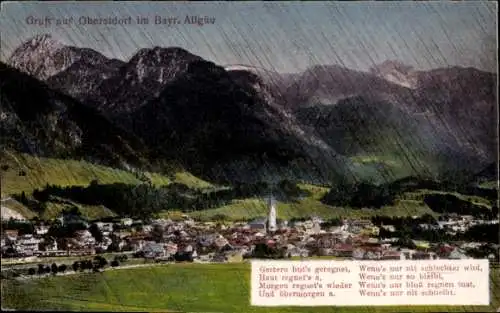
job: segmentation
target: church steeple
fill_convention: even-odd
[[[277,230],[277,223],[276,218],[277,220],[276,204],[273,196],[271,195],[269,198],[269,202],[268,204],[269,208],[268,223],[268,230],[271,232],[273,232]]]

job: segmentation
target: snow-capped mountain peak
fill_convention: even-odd
[[[389,60],[373,67],[370,71],[374,74],[392,83],[400,85],[412,89],[416,88],[418,82],[417,73],[412,67],[402,63],[398,61]]]
[[[10,65],[28,74],[43,80],[57,73],[61,70],[54,57],[57,53],[59,51],[65,47],[65,45],[48,34],[42,34],[36,36],[20,45],[12,54],[8,61]]]

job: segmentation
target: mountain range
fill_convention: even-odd
[[[178,163],[200,177],[219,182],[278,180],[283,178],[327,184],[340,180],[351,181],[367,180],[381,182],[415,175],[443,179],[460,179],[473,176],[497,161],[497,74],[470,68],[454,67],[420,71],[395,61],[387,61],[366,72],[358,71],[335,65],[315,65],[301,73],[281,73],[246,65],[218,65],[179,47],[157,47],[141,49],[127,61],[109,58],[94,50],[66,45],[45,34],[37,36],[20,45],[0,68],[2,105],[2,145],[4,149],[13,149],[34,154],[71,158],[82,158],[119,167],[146,169],[153,164]]]

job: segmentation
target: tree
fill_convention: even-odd
[[[84,268],[90,271],[93,269],[93,264],[91,260],[85,260],[84,263],[85,264]]]
[[[282,257],[281,252],[276,249],[267,245],[268,244],[258,243],[260,244],[256,244],[256,245],[253,252],[253,257],[258,258],[268,259],[271,258],[278,258]]]
[[[58,267],[56,263],[53,263],[51,266],[51,272],[55,275],[56,275],[58,271]]]
[[[72,264],[72,268],[74,272],[77,272],[80,267],[80,262],[76,261]]]
[[[111,234],[110,238],[112,242],[111,243],[108,247],[107,250],[109,252],[118,252],[121,250],[120,247],[119,242],[120,244],[120,238],[114,234]]]
[[[495,205],[496,206],[493,206],[491,210],[492,212],[493,218],[496,218],[498,216],[499,212],[499,208]]]
[[[111,262],[111,266],[114,267],[118,267],[120,264],[118,260],[114,260]]]
[[[47,265],[44,269],[45,274],[50,274],[52,270],[50,266]]]
[[[27,204],[28,203],[26,195],[24,191],[22,191],[20,198],[20,202],[24,204]]]
[[[436,219],[431,215],[427,213],[427,214],[422,215],[420,219],[421,219],[422,223],[431,224],[433,224],[432,225],[437,223]]]
[[[89,231],[93,237],[94,237],[97,242],[102,242],[103,238],[103,234],[102,232],[97,225],[98,224],[93,223],[89,228]]]
[[[31,276],[36,274],[36,268],[29,268],[28,272],[29,276],[30,274]]]
[[[59,264],[58,271],[59,272],[63,273],[67,270],[67,266],[65,264],[61,264],[60,266]]]
[[[43,264],[38,264],[38,272],[37,270],[38,275],[43,275],[45,272],[45,268]]]
[[[108,263],[106,259],[104,257],[100,256],[96,256],[94,259],[94,267],[100,268],[104,268]]]
[[[156,242],[161,242],[163,238],[164,233],[164,229],[161,225],[155,224],[153,228],[151,233],[152,239]]]

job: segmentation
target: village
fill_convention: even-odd
[[[483,256],[492,260],[498,258],[494,252],[498,250],[498,245],[494,245],[486,237],[483,242],[473,242],[461,240],[448,242],[441,239],[436,242],[412,239],[403,241],[398,235],[398,228],[394,225],[376,225],[371,219],[343,219],[333,223],[314,216],[307,219],[288,221],[277,219],[276,205],[270,200],[268,216],[247,222],[196,221],[184,214],[178,219],[154,219],[147,223],[129,218],[116,218],[105,221],[88,222],[78,214],[66,212],[50,226],[41,222],[17,221],[21,223],[33,223],[32,231],[24,229],[3,229],[1,241],[2,259],[14,262],[43,262],[44,258],[55,257],[92,256],[105,253],[120,252],[132,253],[135,257],[160,261],[221,262],[240,262],[248,258],[293,258],[328,257],[346,260],[464,259],[475,257],[470,252],[487,246],[493,252]],[[498,224],[498,220],[480,220],[470,216],[455,215],[432,223],[424,223],[414,216],[417,229],[423,230],[434,230],[451,236],[465,232],[470,228],[476,225]]]

